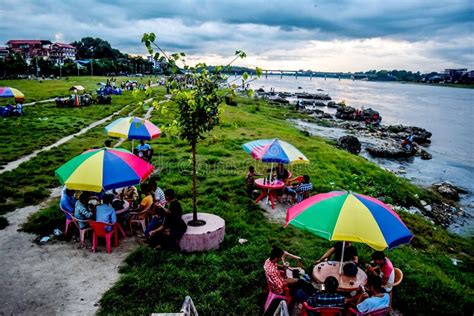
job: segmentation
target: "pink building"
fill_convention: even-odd
[[[68,59],[75,60],[76,56],[76,48],[73,46],[69,44],[61,43],[57,42],[57,43],[52,44],[51,48],[50,57],[51,61],[52,61],[57,64],[63,64],[64,60]]]
[[[9,40],[6,44],[9,50],[16,53],[20,54],[28,63],[31,59],[37,57],[45,59],[49,58],[51,47],[52,42],[48,40]]]

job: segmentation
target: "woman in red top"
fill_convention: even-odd
[[[367,273],[381,277],[382,281],[382,285],[386,292],[390,292],[391,291],[395,276],[393,265],[389,259],[385,255],[383,251],[375,251],[372,255],[372,259],[376,267],[367,267]]]

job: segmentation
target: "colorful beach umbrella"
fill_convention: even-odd
[[[126,150],[121,148],[102,148],[87,151],[73,158],[55,171],[56,175],[62,183],[69,189],[97,192],[139,184],[150,176],[153,170],[153,165],[138,157]]]
[[[20,91],[17,89],[9,87],[0,87],[0,97],[3,98],[8,98],[12,97],[18,99],[24,99],[24,94]]]
[[[251,154],[254,159],[259,160],[263,162],[288,164],[309,163],[309,161],[304,154],[301,153],[297,148],[290,144],[284,141],[277,139],[263,139],[250,142],[243,145],[243,149],[248,153]]]
[[[161,132],[159,128],[149,121],[145,119],[136,117],[123,117],[125,118],[120,118],[105,127],[107,134],[111,136],[124,138],[129,139],[150,140],[160,136]]]
[[[313,196],[288,209],[286,219],[286,225],[290,224],[301,229],[306,230],[331,241],[347,241],[364,243],[376,250],[382,250],[395,247],[410,242],[413,236],[396,212],[389,208],[386,204],[372,197],[345,191],[334,191]]]

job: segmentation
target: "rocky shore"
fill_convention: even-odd
[[[262,88],[255,92],[257,96],[278,104],[287,105],[294,105],[295,110],[308,116],[308,121],[327,127],[344,129],[353,135],[346,135],[339,138],[336,146],[358,156],[362,149],[361,143],[358,137],[375,139],[373,143],[368,145],[365,149],[372,157],[395,159],[404,159],[417,156],[426,161],[432,158],[426,147],[431,143],[432,133],[425,129],[417,126],[387,125],[382,124],[382,114],[372,108],[358,109],[347,105],[343,102],[335,103],[328,94],[318,93],[265,92]],[[463,225],[463,218],[470,217],[458,204],[460,194],[467,194],[466,190],[457,187],[448,182],[434,184],[428,189],[434,193],[431,201],[420,200],[418,205],[404,206],[394,206],[394,208],[422,216],[434,223],[443,227],[447,227],[456,222],[456,225]],[[412,142],[412,146],[401,146],[409,136]],[[335,113],[324,112],[324,108],[335,110]]]

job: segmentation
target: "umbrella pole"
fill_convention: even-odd
[[[273,163],[272,161],[271,168],[269,177],[269,181],[271,184],[272,179],[273,169]],[[269,195],[267,195],[267,199],[266,203],[269,204]],[[270,191],[267,192],[270,193]]]
[[[131,152],[134,153],[134,139],[132,139],[132,145]]]
[[[342,251],[341,258],[340,266],[339,271],[340,276],[342,273],[343,262],[344,256],[345,245],[345,241],[343,241]]]

